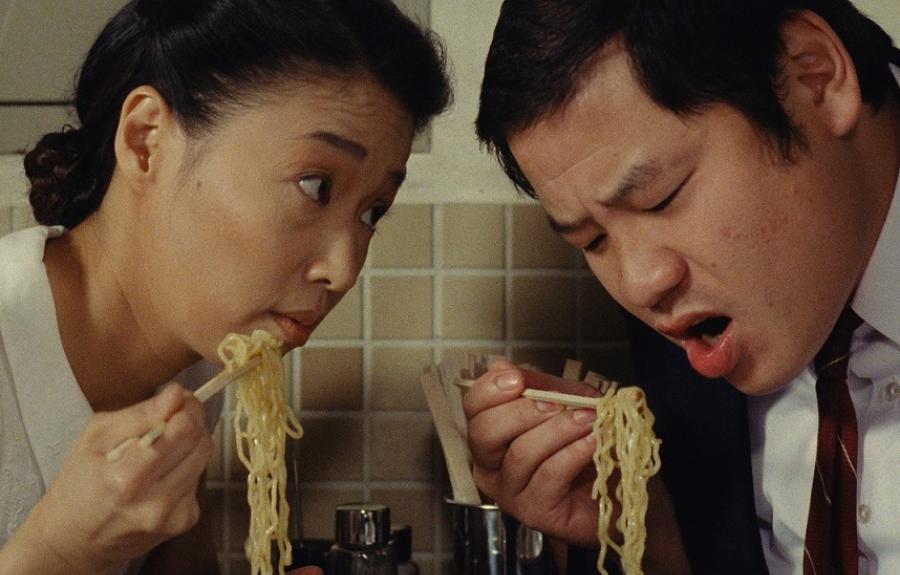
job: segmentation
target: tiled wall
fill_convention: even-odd
[[[450,574],[451,540],[443,499],[450,493],[441,454],[418,378],[424,366],[476,352],[500,353],[560,374],[566,358],[580,358],[589,368],[625,382],[631,378],[623,327],[617,310],[587,270],[580,256],[550,231],[541,210],[533,204],[397,205],[381,224],[359,282],[320,327],[306,347],[286,358],[291,380],[290,395],[307,435],[292,448],[300,463],[304,529],[307,537],[332,538],[334,506],[359,499],[390,504],[394,522],[412,525],[415,558],[425,574]],[[247,573],[242,551],[248,515],[243,491],[246,473],[233,453],[229,396],[216,436],[220,448],[207,474],[215,510],[212,517],[225,575]],[[31,224],[26,208],[0,210],[0,233]]]

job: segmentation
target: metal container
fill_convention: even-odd
[[[460,503],[447,499],[451,512],[454,546],[454,574],[459,575],[545,575],[554,573],[552,554],[541,533],[518,523],[515,519],[502,513],[497,506],[488,504],[476,505]]]
[[[390,543],[390,511],[388,506],[370,503],[350,503],[336,507],[335,542],[330,553],[330,575],[397,575],[396,555]]]

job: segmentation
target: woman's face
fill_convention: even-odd
[[[412,120],[393,95],[364,75],[287,87],[229,115],[207,136],[188,143],[193,155],[167,178],[164,173],[148,201],[136,236],[144,260],[138,281],[143,282],[147,317],[153,328],[215,361],[217,345],[227,333],[266,329],[284,342],[284,351],[303,345],[322,319],[354,284],[362,267],[377,222],[390,207],[404,177],[413,134]]]

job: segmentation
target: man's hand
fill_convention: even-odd
[[[524,370],[506,361],[493,363],[465,395],[464,406],[469,423],[468,432],[476,484],[506,512],[532,528],[581,546],[596,546],[597,506],[591,498],[591,489],[596,475],[592,461],[595,443],[591,432],[596,412],[590,409],[567,410],[561,406],[520,397],[526,387],[595,397],[598,393],[586,384],[564,380],[550,375]]]

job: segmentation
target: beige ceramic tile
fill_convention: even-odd
[[[65,124],[73,121],[68,108],[60,106],[0,106],[0,126],[4,126],[0,133],[0,153],[4,154],[21,152],[33,149],[42,136],[47,133],[60,131]]]
[[[471,355],[488,357],[491,356],[503,356],[505,350],[501,347],[476,347],[447,347],[442,350],[441,362],[455,363],[464,367],[469,365]]]
[[[434,560],[432,556],[426,557],[413,557],[413,559],[419,568],[419,575],[434,575],[437,573],[434,569],[433,564]],[[443,575],[451,575],[455,572],[452,569],[452,565],[448,565],[441,573]]]
[[[33,213],[30,207],[14,207],[12,210],[12,226],[13,230],[18,230],[34,226],[37,222],[34,218]]]
[[[225,491],[222,487],[213,487],[207,484],[205,513],[208,513],[208,518],[204,519],[208,522],[216,549],[220,551],[223,550],[224,541],[223,537],[224,533]]]
[[[214,452],[207,466],[206,473],[206,478],[211,481],[224,479],[223,456],[225,447],[224,443],[224,434],[223,430],[225,426],[224,422],[220,420],[212,434],[215,446]]]
[[[249,522],[250,514],[249,507],[246,496],[246,489],[243,485],[230,491],[228,501],[230,529],[229,550],[235,552],[243,552],[245,541],[249,531]]]
[[[591,369],[611,379],[627,384],[635,383],[632,360],[627,348],[619,350],[617,349],[589,349],[584,351],[583,356],[586,364]]]
[[[301,404],[303,410],[361,410],[363,406],[362,363],[362,348],[307,348],[302,351],[301,364]]]
[[[514,339],[539,340],[566,340],[575,338],[575,278],[545,277],[534,277],[514,277],[512,287],[512,335]]]
[[[443,266],[450,268],[502,268],[504,264],[504,206],[485,204],[452,204],[443,207]]]
[[[573,268],[577,261],[577,251],[550,228],[543,209],[536,205],[516,205],[512,207],[513,213],[512,246],[512,264],[514,268]]]
[[[0,237],[1,237],[13,231],[12,224],[12,209],[0,207]]]
[[[376,348],[372,349],[371,368],[370,408],[374,410],[428,410],[420,383],[420,376],[424,368],[432,364],[432,350],[428,348]]]
[[[541,371],[561,376],[567,359],[576,359],[575,348],[514,348],[512,352],[512,358],[515,363],[520,364],[527,364],[536,368]]]
[[[371,478],[378,480],[426,480],[430,478],[433,461],[432,445],[433,425],[429,415],[373,415],[370,420],[371,469]]]
[[[448,338],[469,339],[502,339],[504,331],[504,277],[445,277],[443,288],[443,335]]]
[[[313,334],[313,339],[358,339],[362,337],[362,308],[361,304],[362,282],[358,281],[356,285],[352,288],[326,317]]]
[[[581,329],[581,335],[584,340],[615,340],[622,341],[626,340],[627,336],[621,310],[611,297],[594,277],[579,279],[582,300]]]
[[[431,551],[434,546],[434,530],[433,491],[429,489],[389,489],[373,488],[370,492],[372,501],[390,506],[391,523],[397,525],[407,525],[411,526],[413,551]]]
[[[393,206],[385,218],[378,223],[378,230],[371,243],[369,260],[372,267],[385,268],[426,268],[432,266],[432,250],[433,240],[432,235],[432,205],[405,204]]]
[[[378,339],[427,339],[432,337],[432,295],[433,289],[431,277],[376,277],[371,279],[372,293],[371,297],[372,337]]]
[[[338,505],[360,501],[364,498],[362,488],[324,487],[301,487],[302,512],[304,536],[311,538],[334,540],[335,535],[335,509]]]
[[[361,480],[363,476],[363,428],[362,421],[356,418],[309,418],[301,422],[304,428],[304,436],[299,440],[297,449],[300,465],[300,476],[302,481],[324,481],[331,480],[344,481]]]

